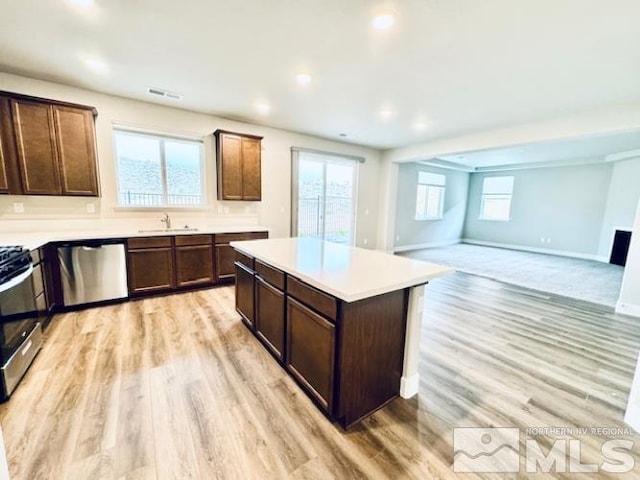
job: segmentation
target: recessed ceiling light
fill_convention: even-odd
[[[383,109],[379,112],[380,117],[386,120],[391,118],[393,116],[393,112],[389,109],[385,109],[387,108]]]
[[[371,23],[374,29],[381,30],[386,30],[392,27],[395,22],[395,17],[390,13],[385,13],[374,16]]]
[[[310,74],[306,73],[300,73],[296,75],[296,82],[300,85],[305,86],[311,83],[312,78]]]
[[[85,58],[84,61],[86,67],[96,73],[103,74],[108,71],[108,66],[106,62],[98,58]]]
[[[427,125],[428,124],[424,121],[418,120],[420,121],[416,121],[413,125],[413,128],[418,131],[422,131],[422,130],[426,129]]]
[[[256,108],[259,113],[263,115],[267,115],[270,111],[271,108],[269,104],[265,101],[258,101],[255,105]]]

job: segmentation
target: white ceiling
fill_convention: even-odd
[[[70,0],[18,0],[3,2],[0,23],[0,70],[115,94],[331,138],[341,139],[378,148],[389,148],[467,132],[539,120],[601,107],[640,101],[640,0],[402,0],[383,2],[364,0],[95,0],[95,5],[84,9],[72,5]],[[392,10],[398,19],[390,31],[378,32],[371,27],[372,16],[380,10]],[[159,87],[185,95],[182,101],[160,100],[146,93],[148,87]],[[82,59],[100,58],[108,65],[105,73],[96,73],[87,69]],[[314,77],[306,89],[296,84],[294,75],[304,70]],[[261,115],[255,108],[259,100],[271,104],[269,115]],[[420,118],[429,125],[420,132],[411,127]],[[378,113],[385,107],[394,113],[385,120]]]
[[[640,130],[607,135],[602,135],[545,142],[526,145],[441,156],[437,159],[472,168],[485,168],[510,165],[559,163],[579,161],[584,162],[602,162],[629,157],[640,157]]]

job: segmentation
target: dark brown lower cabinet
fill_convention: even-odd
[[[173,260],[173,249],[169,247],[148,249],[134,250],[128,250],[128,272],[129,290],[130,294],[147,293],[168,290],[175,287]]]
[[[343,301],[319,289],[256,258],[237,252],[236,263],[236,308],[253,333],[274,356],[327,416],[347,428],[379,409],[399,395],[403,365],[406,321],[409,289],[402,289],[352,302]]]
[[[234,260],[235,262],[235,251],[229,244],[234,241],[239,241],[263,239],[268,238],[268,232],[243,232],[239,233],[228,233],[216,234],[214,239],[215,245],[215,250],[217,277],[217,281],[226,281],[233,280],[235,273]]]
[[[214,280],[213,257],[213,248],[211,244],[206,245],[178,246],[175,247],[176,272],[176,285],[179,287],[187,287],[212,284]]]
[[[247,267],[237,261],[235,264],[236,288],[236,309],[240,314],[244,322],[252,329],[254,325],[254,272]]]
[[[265,281],[261,277],[255,276],[255,293],[256,297],[255,306],[255,333],[263,342],[273,355],[281,361],[284,361],[285,327],[285,296],[284,292],[274,287]]]
[[[291,374],[298,380],[327,413],[331,413],[333,405],[334,369],[335,347],[335,326],[323,317],[294,299],[289,297],[287,301],[287,360],[286,365]]]
[[[228,244],[216,244],[215,247],[216,264],[218,277],[218,280],[230,280],[234,278],[235,272],[234,262],[235,258],[235,250]]]

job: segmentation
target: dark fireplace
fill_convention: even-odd
[[[616,230],[610,259],[609,263],[622,266],[625,266],[629,249],[632,231]]]

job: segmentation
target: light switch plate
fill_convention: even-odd
[[[95,213],[96,211],[95,206],[93,203],[90,203],[86,204],[86,209],[87,213]]]
[[[14,213],[24,213],[24,204],[20,202],[14,202],[13,205],[13,209]]]

